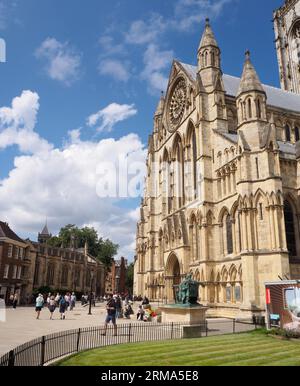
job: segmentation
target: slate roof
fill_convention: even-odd
[[[25,241],[23,240],[16,234],[11,230],[7,223],[0,221],[0,238],[8,238],[15,241],[23,243],[25,243]]]
[[[267,104],[271,106],[277,107],[293,111],[300,113],[300,94],[298,94],[282,90],[282,89],[262,84],[263,88],[267,95]],[[225,89],[227,95],[231,96],[236,97],[237,95],[241,80],[241,78],[236,77],[229,75],[223,74],[223,80]],[[196,81],[197,75],[197,67],[195,66],[179,62],[179,63],[193,80]]]

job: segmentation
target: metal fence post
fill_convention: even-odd
[[[206,333],[206,337],[208,337],[208,322],[209,321],[205,320],[205,327]]]
[[[236,322],[234,318],[233,320],[233,334],[235,334],[236,330]]]
[[[174,322],[172,322],[171,327],[171,341],[173,338],[173,334],[174,330],[173,332],[174,328]]]
[[[128,339],[128,343],[132,342],[131,341],[131,328],[132,328],[131,324],[129,324],[129,328]]]
[[[79,352],[80,339],[81,333],[81,328],[78,329],[77,342],[77,352]]]
[[[45,336],[42,336],[41,341],[41,361],[40,366],[44,366],[45,360],[45,345],[46,341],[45,340]]]
[[[8,366],[10,367],[14,367],[15,359],[15,355],[14,350],[11,350],[9,353]]]

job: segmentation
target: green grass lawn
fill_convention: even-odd
[[[196,339],[169,341],[141,343],[112,346],[94,350],[75,355],[66,360],[59,362],[58,366],[174,366],[188,365],[189,366],[255,366],[300,366],[300,342],[280,340],[268,336],[262,331],[256,332]]]

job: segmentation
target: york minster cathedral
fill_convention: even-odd
[[[134,292],[156,300],[172,302],[174,298],[174,288],[188,272],[199,282],[199,302],[209,307],[209,316],[250,317],[265,311],[265,282],[300,278],[300,0],[286,0],[283,6],[274,12],[275,39],[280,73],[281,89],[262,84],[252,63],[250,53],[246,52],[243,72],[241,78],[223,74],[221,64],[221,52],[208,19],[197,53],[197,67],[174,60],[166,94],[161,96],[154,118],[154,130],[149,139],[145,192],[141,205],[141,216],[137,228]]]

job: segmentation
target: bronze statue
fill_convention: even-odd
[[[197,305],[198,293],[198,291],[200,283],[192,279],[192,275],[193,274],[189,273],[179,286],[174,286],[176,293],[175,299],[177,304],[192,305]]]

